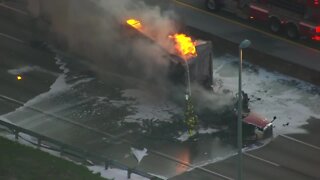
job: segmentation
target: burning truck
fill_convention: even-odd
[[[199,83],[206,87],[210,87],[212,80],[212,55],[211,51],[212,47],[211,43],[207,41],[202,41],[200,40],[194,41],[189,37],[185,34],[180,33],[176,33],[170,34],[159,37],[153,34],[157,33],[145,28],[144,27],[141,22],[135,19],[128,19],[126,22],[126,27],[139,33],[134,33],[135,37],[137,34],[147,38],[159,46],[162,50],[169,55],[165,58],[169,60],[170,65],[168,75],[174,83],[180,83],[185,81],[180,81],[186,77],[184,74],[185,72],[189,71],[189,79],[186,79],[187,81]],[[166,40],[159,40],[159,38],[164,39]]]
[[[159,41],[154,34],[144,27],[143,23],[136,19],[127,19],[124,27],[133,31],[135,35],[145,37],[156,44],[168,54],[167,59],[171,60],[168,75],[169,79],[175,84],[183,84],[186,90],[187,111],[191,112],[184,115],[187,116],[191,114],[192,118],[191,122],[185,122],[190,128],[196,128],[198,122],[196,122],[198,117],[195,115],[203,113],[195,108],[195,113],[193,110],[193,106],[191,102],[191,96],[195,101],[198,97],[198,93],[192,94],[191,84],[197,84],[204,88],[207,91],[211,93],[215,93],[214,89],[217,84],[213,76],[213,62],[212,45],[210,41],[195,40],[183,33],[176,33],[165,35],[165,41]],[[243,92],[241,95],[243,100],[242,102],[243,110],[243,125],[246,139],[266,138],[272,136],[272,125],[268,120],[253,112],[250,112],[249,105],[249,99],[247,94]],[[236,107],[237,105],[237,98],[233,97],[233,104],[217,116],[222,116],[222,120],[224,121],[224,115],[228,116],[231,120],[231,124],[236,125],[237,113]],[[210,120],[217,113],[209,113]]]

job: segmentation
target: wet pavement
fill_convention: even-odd
[[[232,164],[234,159],[228,159],[220,164],[211,164],[234,155],[235,149],[231,140],[222,136],[218,133],[222,128],[201,135],[197,138],[182,142],[176,139],[184,135],[184,131],[177,131],[169,135],[161,133],[156,136],[149,136],[143,120],[155,121],[157,132],[170,132],[167,125],[173,122],[179,122],[183,116],[183,106],[170,98],[163,98],[159,92],[144,88],[145,81],[123,74],[105,72],[103,76],[97,72],[103,71],[105,67],[94,67],[77,58],[70,58],[60,55],[52,54],[33,49],[26,45],[5,38],[0,42],[2,59],[0,69],[1,85],[1,117],[23,127],[91,152],[109,157],[132,167],[169,178],[181,174],[182,179],[190,179],[200,176],[204,179],[220,178],[217,172],[232,177],[234,171]],[[312,116],[319,120],[319,87],[276,73],[267,71],[259,67],[249,64],[245,64],[244,75],[244,90],[249,93],[251,100],[251,109],[270,119],[276,115],[275,128],[276,134],[291,133],[306,133],[296,137],[311,143],[316,141],[315,146],[319,142],[315,139],[308,141],[310,133],[317,133],[311,128],[299,128],[307,124],[307,120]],[[301,156],[300,160],[310,166],[308,176],[291,171],[285,171],[265,163],[248,159],[245,163],[245,168],[253,172],[261,172],[251,175],[249,179],[256,179],[262,176],[261,167],[269,172],[278,172],[265,177],[265,179],[279,178],[283,174],[289,173],[291,177],[305,179],[318,175],[314,168],[313,164],[309,164],[310,155],[302,153],[305,149],[299,145],[302,150],[286,158],[290,160],[296,155]],[[237,74],[235,68],[237,68],[237,58],[229,55],[214,57],[214,72],[216,80],[222,80],[221,90],[228,89],[235,95],[237,84]],[[139,163],[131,153],[131,147],[148,149],[148,155]],[[283,143],[276,143],[287,139],[275,139],[276,151],[280,148],[286,153],[291,145],[283,147]],[[260,152],[270,160],[274,160],[273,152]],[[15,78],[17,74],[23,74],[23,80],[18,82]],[[289,165],[282,162],[277,162],[282,164],[287,170]],[[317,166],[319,160],[310,161]],[[312,156],[314,150],[307,149]],[[289,167],[296,171],[300,167]],[[284,127],[287,122],[291,123]]]
[[[12,104],[22,106],[11,112],[2,115],[1,118],[8,120],[20,126],[77,147],[115,159],[129,166],[163,176],[170,177],[181,173],[193,166],[211,162],[233,153],[234,149],[230,144],[222,142],[217,136],[205,135],[200,140],[185,142],[180,142],[174,138],[168,139],[161,137],[149,137],[143,134],[142,119],[144,112],[136,112],[135,106],[138,102],[134,99],[142,97],[123,96],[125,88],[136,89],[132,92],[147,91],[141,90],[130,83],[123,83],[125,78],[111,75],[101,80],[94,76],[86,74],[79,74],[78,69],[70,69],[63,59],[59,60],[52,57],[48,59],[47,64],[51,61],[53,66],[59,67],[61,71],[51,71],[41,67],[36,61],[23,64],[25,57],[16,57],[18,63],[10,67],[6,62],[2,62],[7,66],[2,66],[2,71],[8,83],[4,83],[10,90],[2,89],[2,99],[5,104]],[[130,147],[147,148],[149,154],[138,164],[131,152]],[[159,104],[159,108],[150,112],[160,111],[164,112],[177,107],[179,111],[169,113],[167,118],[176,113],[181,113],[180,107],[174,106],[170,108],[161,109],[163,105]],[[138,113],[142,113],[134,123],[126,122],[126,117]],[[76,62],[70,63],[70,67],[86,69]],[[24,79],[20,82],[15,80],[15,74],[22,74]],[[47,78],[49,83],[43,81],[38,77]],[[153,166],[157,161],[161,167]],[[49,79],[57,79],[50,83]],[[165,106],[173,106],[170,102]],[[170,118],[163,120],[170,122]],[[5,109],[2,113],[9,111]],[[65,61],[70,62],[70,59]],[[157,107],[157,104],[152,106]]]
[[[230,142],[224,142],[216,135],[203,135],[194,141],[180,142],[173,138],[169,139],[144,135],[145,130],[141,124],[145,108],[139,111],[135,108],[137,103],[146,101],[136,101],[142,98],[139,93],[128,96],[124,93],[126,88],[122,78],[110,75],[107,79],[101,80],[94,76],[85,74],[78,74],[68,67],[68,63],[73,63],[70,59],[65,63],[62,57],[59,61],[52,59],[62,71],[58,76],[48,70],[46,74],[57,78],[49,90],[38,95],[25,102],[19,99],[23,106],[0,117],[7,119],[20,126],[86,150],[115,159],[132,167],[166,177],[172,177],[195,167],[224,159],[234,154],[235,150]],[[290,78],[264,71],[254,66],[245,64],[244,89],[252,93],[252,109],[259,112],[259,106],[253,107],[258,103],[262,109],[267,109],[268,97],[263,97],[259,90],[267,89],[265,84],[254,86],[246,86],[247,82],[261,81],[266,77],[275,80],[271,86],[275,87],[281,81],[278,88],[273,89],[271,95],[283,91],[295,91],[298,87],[292,85]],[[237,78],[232,69],[237,67],[233,56],[224,56],[215,59],[215,73],[217,79],[221,79],[224,83],[221,88],[226,88],[235,91]],[[131,153],[130,147],[147,148],[149,154],[138,164],[136,160]],[[299,130],[298,125],[293,121],[289,127],[282,127],[284,117],[278,114],[279,121],[274,123],[280,128],[275,130],[279,134],[287,129]],[[127,88],[146,93],[145,89],[141,90],[130,83]],[[267,117],[271,117],[281,112],[264,111]],[[126,122],[126,117],[134,115],[137,120]],[[161,105],[152,105],[159,108],[155,110],[165,113],[166,109],[161,109]],[[275,99],[281,104],[285,102],[284,96]],[[29,73],[40,70],[36,68],[29,68]],[[254,101],[255,97],[262,97],[262,101]],[[72,67],[82,66],[75,62]],[[179,114],[182,110],[171,112]],[[25,73],[28,79],[33,77]],[[46,71],[42,69],[38,75]],[[6,103],[14,103],[7,99]],[[40,81],[32,80],[33,84]],[[179,107],[174,105],[171,110]],[[159,166],[154,166],[156,161]],[[166,104],[172,106],[172,102]],[[152,103],[157,104],[158,100]],[[169,121],[164,118],[164,122]]]

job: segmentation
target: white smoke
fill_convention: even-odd
[[[234,103],[234,94],[233,96],[232,92],[217,91],[214,92],[207,89],[204,89],[203,86],[201,86],[197,84],[192,84],[192,89],[193,93],[196,97],[197,108],[201,109],[206,108],[213,110],[213,111],[220,110],[220,108],[228,107]]]
[[[172,42],[168,39],[168,35],[179,32],[179,25],[175,22],[176,17],[173,11],[169,10],[164,10],[157,6],[149,5],[142,1],[136,0],[32,0],[28,0],[30,5],[38,4],[38,16],[41,21],[48,25],[49,34],[47,36],[50,41],[63,47],[69,52],[94,61],[99,71],[101,77],[107,76],[105,72],[110,71],[123,75],[136,77],[142,80],[149,80],[152,84],[152,92],[155,88],[157,93],[162,92],[167,93],[166,89],[170,89],[172,84],[167,79],[170,61],[168,55],[165,49],[170,49]],[[156,44],[149,39],[144,37],[131,37],[125,25],[128,18],[134,18],[140,20],[143,25],[145,33],[158,43]],[[31,10],[36,8],[29,8]]]
[[[128,18],[134,18],[139,19],[143,23],[146,32],[154,38],[157,42],[163,46],[168,46],[168,35],[178,31],[176,24],[173,20],[175,16],[173,11],[162,11],[160,7],[148,5],[142,1],[122,0],[32,0],[28,0],[29,4],[30,10],[34,12],[38,11],[39,17],[49,25],[50,35],[50,40],[57,41],[67,47],[69,51],[105,64],[107,66],[109,65],[108,58],[127,58],[128,52],[132,52],[139,57],[134,60],[141,60],[148,63],[154,70],[154,64],[166,65],[169,61],[163,58],[163,52],[145,39],[139,39],[135,42],[129,44],[121,28]],[[143,68],[147,71],[150,71],[149,68]]]

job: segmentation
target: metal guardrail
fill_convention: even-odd
[[[86,160],[89,158],[99,159],[104,161],[105,169],[108,169],[109,167],[113,167],[127,171],[127,178],[129,179],[131,178],[131,174],[136,174],[149,179],[154,180],[162,180],[162,179],[143,171],[133,168],[130,167],[115,160],[110,159],[106,157],[93,154],[88,151],[81,149],[75,147],[61,142],[46,136],[40,134],[29,130],[18,126],[6,121],[0,119],[0,125],[5,127],[9,129],[14,134],[16,139],[18,140],[19,138],[19,133],[23,133],[28,135],[37,139],[37,141],[36,145],[38,148],[42,147],[50,149],[52,149],[48,146],[42,146],[42,142],[46,142],[58,147],[60,148],[54,149],[62,154],[67,154],[74,157]]]

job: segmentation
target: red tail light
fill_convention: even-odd
[[[319,0],[314,0],[314,5],[319,5]]]
[[[320,41],[320,26],[318,26],[315,28],[316,34],[316,35],[312,37],[313,40]]]
[[[315,36],[311,39],[318,41],[320,41],[320,36]]]

